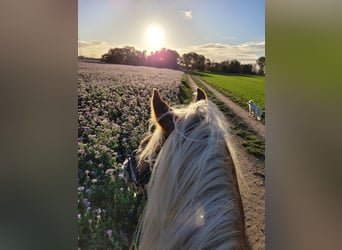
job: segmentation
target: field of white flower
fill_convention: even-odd
[[[175,70],[94,63],[79,61],[78,66],[78,196],[78,248],[83,249],[126,249],[134,227],[132,225],[143,209],[143,204],[135,211],[136,195],[125,183],[121,171],[118,166],[137,148],[140,141],[144,136],[148,129],[150,113],[150,98],[153,88],[158,88],[164,99],[173,106],[181,103],[179,97],[182,77],[183,73]]]

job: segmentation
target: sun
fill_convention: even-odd
[[[164,33],[161,27],[156,25],[152,25],[148,27],[147,28],[145,32],[146,49],[149,51],[155,51],[159,50],[163,47],[165,47],[165,38]]]

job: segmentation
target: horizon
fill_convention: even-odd
[[[154,51],[158,51],[163,48],[174,50],[178,52],[180,56],[186,53],[195,52],[204,56],[214,62],[221,62],[227,60],[237,60],[244,64],[250,63],[254,64],[258,58],[265,55],[265,5],[264,0],[252,0],[241,2],[232,0],[200,1],[190,0],[186,2],[178,0],[171,2],[167,1],[145,0],[140,1],[132,0],[105,0],[101,2],[95,2],[91,0],[79,0],[78,13],[78,56],[99,58],[113,48],[121,48],[127,46],[131,46],[140,51],[146,50],[148,55]]]

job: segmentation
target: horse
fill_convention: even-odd
[[[137,231],[138,238],[137,243],[139,249],[247,249],[243,207],[239,187],[241,176],[239,169],[235,167],[234,160],[235,156],[230,148],[230,143],[227,124],[224,116],[219,110],[207,97],[206,93],[200,88],[198,88],[192,103],[185,107],[171,107],[162,99],[158,90],[153,88],[151,100],[151,126],[155,130],[142,140],[139,147],[125,163],[125,177],[133,182],[147,193],[147,203],[144,209]]]

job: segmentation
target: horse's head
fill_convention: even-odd
[[[138,149],[133,151],[131,155],[124,163],[124,175],[127,181],[133,182],[140,191],[146,190],[144,186],[148,184],[154,166],[154,162],[158,155],[164,143],[175,128],[174,123],[178,118],[171,107],[162,99],[157,89],[153,89],[151,100],[151,119],[156,130],[143,139],[140,144]],[[193,103],[202,100],[207,101],[207,94],[200,88],[199,87],[193,96]]]
[[[161,97],[158,91],[154,88],[151,100],[151,120],[155,130],[142,140],[139,147],[126,162],[125,166],[127,179],[135,183],[141,193],[149,193],[141,224],[139,244],[139,249],[178,249],[182,247],[186,249],[245,249],[245,244],[243,210],[237,179],[236,170],[233,159],[236,156],[229,151],[228,125],[223,114],[207,97],[203,90],[197,89],[193,99],[194,102],[185,107],[170,107]]]

